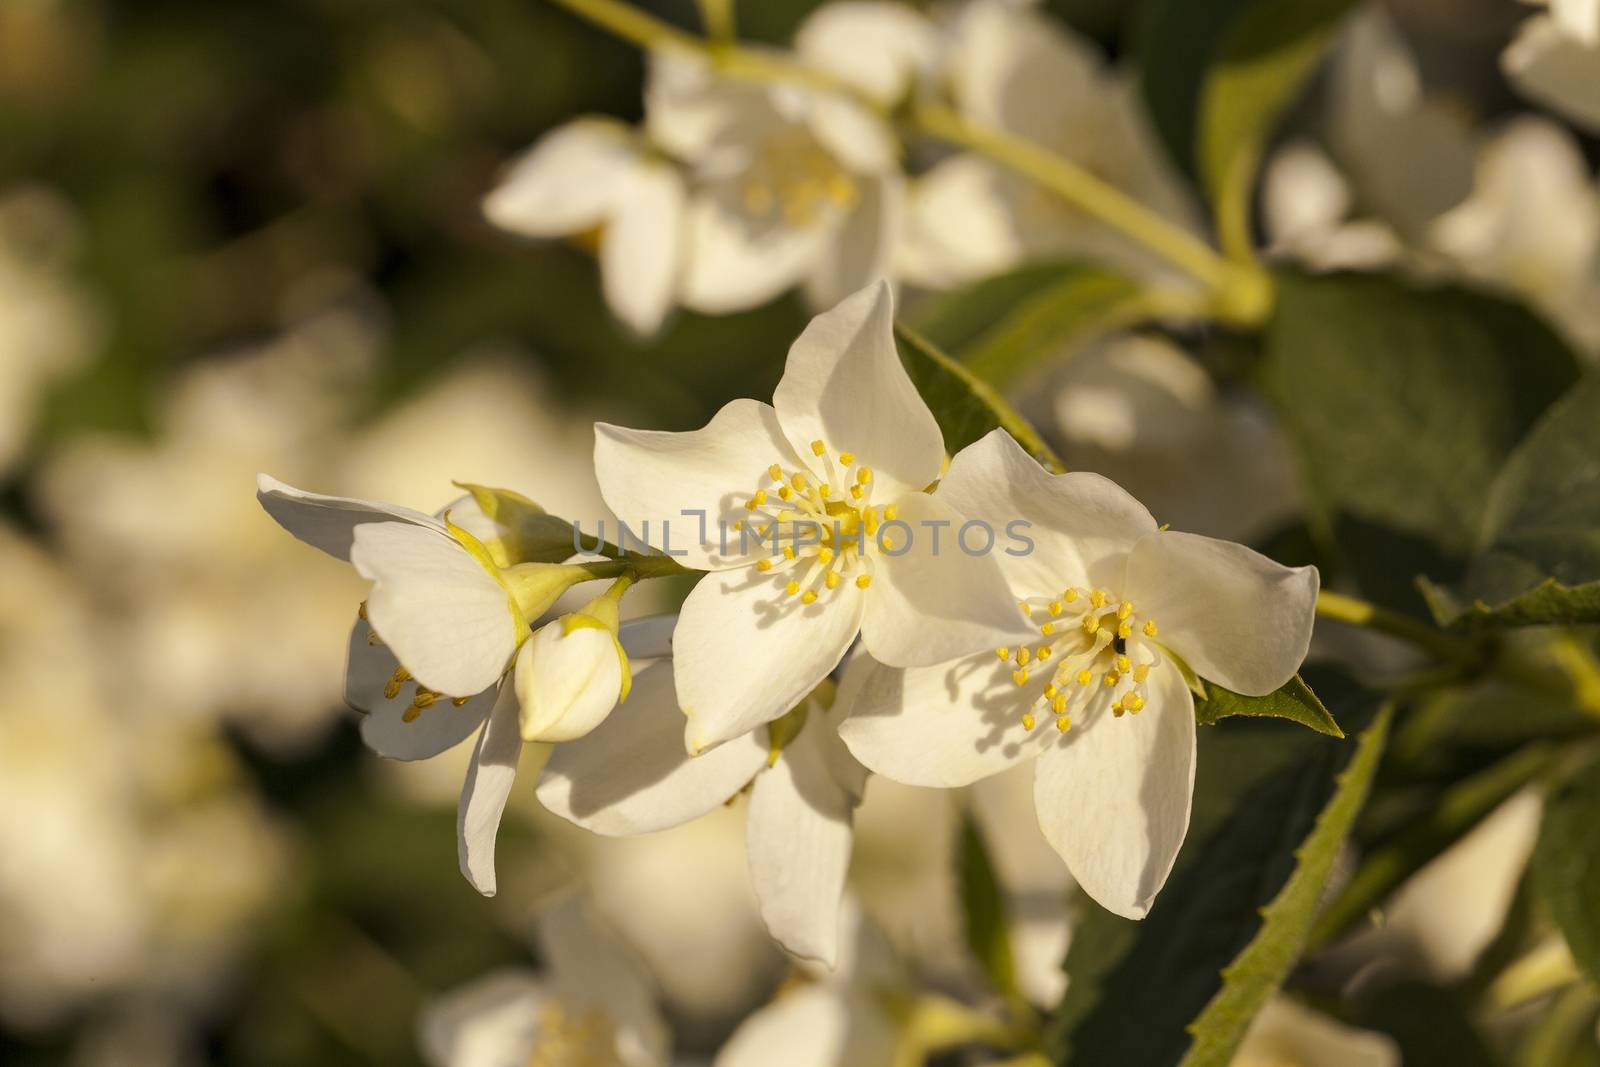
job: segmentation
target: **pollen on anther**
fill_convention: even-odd
[[[1103,685],[1108,688],[1116,686],[1121,679],[1121,675],[1115,671],[1107,671],[1103,676]]]
[[[1079,684],[1086,687],[1092,684],[1093,678],[1093,672],[1088,669],[1082,669],[1075,678]]]
[[[1133,672],[1133,677],[1136,683],[1144,683],[1148,678],[1150,671],[1150,665],[1146,663],[1137,665]]]
[[[787,484],[779,487],[778,492],[780,499],[787,501],[791,499],[793,495],[793,492]]]
[[[779,464],[773,463],[768,469],[768,474],[773,481],[782,481],[782,470]]]
[[[826,452],[826,446],[822,440],[818,439],[811,442],[810,446],[814,455],[821,456]]]
[[[793,596],[799,594],[799,584],[796,580],[791,580],[786,583],[785,591],[788,595]]]
[[[464,707],[471,699],[471,697],[455,697],[450,701],[454,707]]]
[[[856,477],[858,482],[864,485],[870,483],[872,479],[872,471],[867,467],[864,466],[858,469]]]
[[[793,545],[788,546],[784,546],[782,550],[783,557],[788,560],[794,560],[796,557],[796,551]]]
[[[1054,624],[1047,622],[1040,625],[1040,633],[1044,636],[1050,636],[1054,630]]]
[[[1126,710],[1120,702],[1115,702],[1111,704],[1110,708],[1115,717],[1119,718],[1123,716]]]
[[[1123,601],[1119,604],[1117,615],[1119,619],[1126,619],[1133,613],[1134,605],[1128,601]]]
[[[814,591],[808,590],[801,596],[801,602],[808,605],[814,603],[817,599],[817,595]]]
[[[1025,713],[1022,718],[1022,725],[1026,731],[1032,731],[1036,725],[1036,721],[1034,717],[1031,713]]]
[[[413,705],[406,708],[401,717],[403,722],[408,723],[414,722],[421,715],[421,709]]]
[[[1079,591],[1075,588],[1065,590],[1061,599],[1067,603],[1075,602],[1079,597]]]
[[[1070,731],[1072,725],[1070,717],[1062,716],[1056,720],[1056,725],[1059,732],[1064,734]]]
[[[1048,659],[1052,654],[1052,648],[1048,645],[1041,645],[1037,651],[1036,655],[1038,659],[1043,660]]]
[[[1016,659],[1019,665],[1024,665],[1028,663],[1031,657],[1031,650],[1025,646],[1019,648],[1016,655]]]
[[[883,517],[885,521],[892,521],[897,518],[898,510],[896,505],[889,505],[883,508]]]
[[[756,562],[756,566],[757,570],[764,573],[770,571],[774,565],[770,559],[763,559]]]
[[[1120,655],[1116,657],[1116,664],[1117,670],[1124,673],[1131,670],[1131,661],[1127,655]]]
[[[1051,705],[1053,712],[1057,715],[1063,715],[1066,711],[1068,702],[1065,695],[1059,695],[1054,698]]]
[[[871,583],[871,575],[860,575],[854,580],[858,588],[864,589],[868,588]]]
[[[825,566],[832,562],[834,557],[834,553],[832,549],[827,547],[820,547],[816,558],[818,563]]]
[[[809,484],[803,473],[797,473],[792,476],[791,481],[793,488],[799,491],[804,491]]]
[[[823,484],[818,487],[818,493],[823,499],[827,499],[831,495],[832,489],[830,485],[826,484]]]
[[[1048,611],[1053,616],[1058,616],[1063,612],[1064,608],[1063,603],[1059,600],[1051,602],[1048,606]]]
[[[1096,589],[1091,592],[1090,597],[1090,602],[1093,607],[1098,608],[1104,607],[1108,598],[1106,593],[1102,590]]]
[[[830,571],[825,577],[824,584],[830,590],[835,588],[839,584],[840,578],[839,573]]]
[[[1009,660],[1011,654],[1010,649],[1006,646],[1000,646],[996,648],[997,657],[1002,661]]]
[[[1153,637],[1157,636],[1158,630],[1157,626],[1154,620],[1148,620],[1143,627],[1143,632],[1146,636]]]
[[[1043,691],[1043,695],[1048,699],[1053,700],[1059,691],[1057,686],[1053,682],[1046,685]]]
[[[1127,710],[1135,714],[1139,712],[1145,704],[1145,700],[1137,694],[1132,694],[1124,699],[1124,704]]]
[[[852,498],[856,500],[861,500],[864,494],[861,485],[852,485],[849,490]]]
[[[1019,687],[1026,685],[1030,673],[1025,669],[1019,669],[1012,672],[1012,676],[1014,684]]]
[[[855,461],[855,454],[851,452],[841,452],[838,457],[840,462],[846,466],[852,465]]]
[[[1090,635],[1096,634],[1100,627],[1100,621],[1098,616],[1092,614],[1088,614],[1083,617],[1082,627],[1085,632]]]
[[[1125,640],[1131,636],[1132,632],[1131,624],[1125,621],[1118,624],[1117,636]]]

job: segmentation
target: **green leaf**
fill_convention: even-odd
[[[1600,623],[1600,374],[1590,373],[1552,406],[1506,462],[1491,490],[1478,551],[1462,581],[1454,587],[1426,586],[1429,603],[1442,623],[1467,622],[1509,626]]]
[[[1600,764],[1592,763],[1548,800],[1532,865],[1535,889],[1565,938],[1576,962],[1592,981],[1600,984],[1600,840],[1595,827],[1600,824]]]
[[[1062,471],[1062,463],[1033,426],[994,389],[910,328],[896,323],[895,332],[900,353],[914,384],[934,414],[943,434],[947,451],[954,454],[998,427],[1005,429],[1035,458],[1052,471]]]
[[[1237,720],[1200,733],[1197,784],[1188,840],[1173,874],[1145,920],[1131,923],[1089,905],[1075,923],[1067,964],[1069,987],[1051,1031],[1058,1062],[1091,1066],[1108,1063],[1176,1064],[1194,1043],[1187,1025],[1223,995],[1204,1031],[1208,1048],[1229,1037],[1276,987],[1302,943],[1328,869],[1366,793],[1389,724],[1387,711],[1373,719],[1376,696],[1319,675],[1316,684],[1347,725],[1372,723],[1356,746],[1263,720]],[[1225,986],[1222,971],[1234,975]]]
[[[1365,595],[1393,603],[1403,595],[1420,610],[1410,586],[1416,572],[1450,577],[1477,542],[1494,481],[1507,457],[1547,408],[1576,379],[1576,360],[1568,347],[1539,319],[1517,304],[1458,287],[1418,290],[1398,278],[1376,275],[1309,276],[1285,270],[1278,275],[1278,303],[1267,331],[1261,383],[1277,405],[1301,459],[1315,526],[1325,542],[1340,545]]]
[[[1222,972],[1223,987],[1189,1028],[1194,1040],[1180,1067],[1227,1067],[1257,1012],[1281,985],[1303,949],[1335,859],[1365,803],[1383,753],[1393,709],[1387,706],[1359,739],[1353,758],[1337,779],[1337,790],[1322,810],[1311,833],[1296,851],[1297,866],[1287,882],[1261,913],[1261,927],[1244,951]]]
[[[1198,174],[1196,132],[1202,89],[1208,69],[1220,51],[1232,25],[1259,0],[1144,0],[1136,33],[1140,92],[1153,124],[1175,165],[1191,176]]]
[[[1122,276],[1092,265],[1068,262],[1034,265],[978,282],[971,287],[938,297],[915,320],[931,343],[945,350],[990,384],[1003,388],[1039,361],[1060,354],[1064,346],[1085,341],[1133,320],[1142,297],[1137,285]]]
[[[1196,721],[1201,725],[1213,725],[1222,719],[1238,716],[1280,718],[1296,722],[1327,736],[1342,739],[1345,735],[1333,717],[1307,684],[1297,675],[1270,695],[1255,697],[1239,694],[1209,681],[1204,681],[1205,696],[1195,703]]]
[[[958,885],[964,920],[964,933],[967,946],[997,990],[1010,997],[1017,993],[1015,971],[1007,925],[1004,898],[987,849],[975,821],[968,815],[963,818],[958,843],[957,863]]]
[[[1253,259],[1251,208],[1256,173],[1275,128],[1320,63],[1342,17],[1351,9],[1355,0],[1257,0],[1230,27],[1216,64],[1204,79],[1200,101],[1196,152],[1200,175],[1211,198],[1223,246],[1235,259]]]

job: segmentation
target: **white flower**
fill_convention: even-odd
[[[1033,552],[1002,561],[1012,588],[1036,636],[1032,641],[936,666],[902,671],[881,667],[863,673],[859,689],[842,695],[850,716],[840,729],[845,743],[869,769],[909,784],[958,787],[1033,758],[1035,803],[1040,827],[1084,890],[1104,907],[1125,917],[1142,918],[1169,873],[1187,829],[1194,774],[1195,721],[1185,668],[1242,694],[1268,694],[1293,676],[1309,644],[1318,579],[1314,568],[1286,569],[1237,544],[1159,530],[1147,511],[1114,484],[1092,473],[1049,475],[1001,430],[958,454],[939,490],[965,514],[1021,516],[1032,523]]]
[[[292,535],[336,558],[349,560],[361,576],[373,582],[364,613],[378,637],[391,648],[403,666],[395,676],[402,682],[415,678],[419,701],[446,697],[469,698],[499,683],[529,632],[529,621],[543,614],[566,589],[589,576],[579,567],[529,562],[501,566],[481,539],[446,515],[440,519],[403,507],[359,499],[321,495],[298,490],[263,474],[258,477],[258,501]]]
[[[837,950],[840,903],[853,840],[852,817],[864,791],[866,773],[839,741],[831,683],[801,702],[795,712],[769,727],[762,725],[699,756],[687,757],[677,739],[683,724],[673,695],[671,672],[662,664],[640,671],[627,715],[612,716],[584,737],[554,749],[536,791],[545,808],[590,831],[609,836],[638,835],[677,826],[711,812],[749,787],[750,803],[746,828],[751,880],[768,932],[794,954],[833,965]]]
[[[537,932],[544,972],[511,967],[485,976],[425,1006],[418,1024],[419,1045],[430,1067],[513,1067],[517,1065],[548,1064],[552,1067],[667,1067],[670,1033],[656,1003],[653,985],[637,959],[612,934],[596,925],[579,899],[571,896],[539,917]]]
[[[939,428],[899,361],[892,333],[892,305],[887,285],[879,282],[815,318],[792,347],[772,407],[749,399],[728,403],[703,429],[682,433],[639,431],[597,424],[595,468],[607,503],[623,523],[690,567],[711,570],[685,601],[675,637],[674,669],[691,752],[742,735],[790,710],[834,668],[859,633],[875,659],[900,666],[936,662],[993,642],[1016,627],[994,560],[954,550],[954,532],[964,521],[941,497],[921,491],[939,477],[944,452]],[[940,530],[929,523],[946,523],[943,552],[932,542]]]
[[[948,61],[951,88],[958,108],[966,118],[1023,138],[1076,163],[1178,225],[1195,231],[1198,225],[1196,208],[1165,159],[1143,112],[1134,79],[1124,71],[1108,69],[1092,43],[1082,40],[1045,11],[1001,0],[977,0],[962,11],[954,26]],[[1047,256],[1082,256],[1107,262],[1146,277],[1171,277],[1170,269],[1119,233],[1026,179],[982,158],[962,153],[937,164],[913,185],[907,240],[898,264],[909,280],[936,288],[968,281],[1008,268],[1023,259]]]
[[[1516,118],[1488,140],[1478,155],[1475,184],[1470,197],[1433,222],[1429,235],[1437,248],[1451,257],[1461,272],[1512,290],[1541,307],[1591,349],[1600,348],[1600,188],[1576,138],[1565,127],[1534,115]],[[1594,76],[1600,80],[1599,61]]]
[[[1287,1063],[1300,1067],[1401,1067],[1400,1053],[1393,1040],[1384,1035],[1353,1028],[1302,1006],[1285,996],[1275,996],[1256,1014],[1229,1067],[1279,1067]]]
[[[618,602],[627,585],[620,582],[575,613],[568,614],[540,628],[518,654],[515,681],[521,712],[521,730],[524,741],[558,742],[572,740],[589,732],[620,702],[627,698],[631,684],[628,659],[618,636]]]
[[[1600,4],[1593,0],[1547,0],[1548,11],[1528,19],[1502,57],[1502,66],[1514,85],[1534,100],[1552,107],[1593,131],[1600,131]]]
[[[779,1062],[786,1067],[849,1067],[898,1063],[905,1020],[903,1006],[915,993],[882,933],[854,907],[846,912],[846,948],[837,970],[815,982],[785,990],[742,1022],[716,1056],[711,1067],[767,1067]]]
[[[717,315],[759,305],[802,283],[812,307],[827,307],[887,272],[902,224],[904,185],[895,139],[888,125],[866,105],[836,90],[789,84],[764,84],[718,76],[698,58],[664,51],[653,55],[645,109],[649,133],[668,153],[692,165],[683,302],[692,309]],[[834,39],[838,28],[824,24],[816,33],[801,32],[801,63],[811,59],[804,50]],[[821,65],[848,64],[850,55],[828,52]],[[863,77],[868,93],[886,82],[876,71]]]
[[[604,293],[613,312],[636,332],[649,335],[659,327],[678,296],[683,252],[684,184],[676,167],[652,152],[638,135],[618,121],[588,116],[554,129],[512,164],[504,180],[483,202],[488,219],[503,229],[533,237],[565,236],[600,229],[599,252]]]
[[[1072,355],[1055,375],[1054,415],[1058,433],[1063,437],[1062,459],[1067,469],[1095,471],[1116,481],[1173,524],[1192,531],[1241,540],[1270,531],[1295,513],[1295,484],[1287,447],[1269,413],[1253,396],[1220,391],[1202,366],[1180,346],[1154,335],[1117,334]]]

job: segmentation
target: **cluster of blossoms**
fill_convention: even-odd
[[[581,117],[548,133],[515,163],[485,201],[486,216],[502,229],[534,238],[597,233],[603,288],[614,314],[639,333],[653,333],[675,304],[712,315],[755,307],[800,284],[812,308],[826,308],[879,276],[937,289],[986,276],[1038,256],[1088,255],[1149,275],[1158,264],[1119,233],[976,153],[940,151],[908,120],[922,103],[948,104],[958,116],[1057,151],[1185,229],[1197,229],[1197,213],[1167,167],[1134,97],[1132,79],[1107,68],[1091,46],[1036,8],[1004,0],[974,0],[931,16],[893,2],[830,3],[819,8],[796,33],[793,53],[751,51],[737,70],[669,41],[651,51],[642,125],[635,130],[611,118]]]
[[[311,494],[261,476],[258,499],[296,537],[352,564],[372,585],[349,642],[348,701],[366,714],[361,734],[382,756],[425,759],[477,734],[459,811],[461,870],[482,893],[494,892],[493,840],[526,742],[549,746],[536,793],[547,809],[601,835],[645,834],[699,817],[747,791],[751,878],[769,931],[794,954],[832,964],[837,955],[840,907],[852,840],[852,816],[871,772],[916,785],[962,786],[1032,758],[1038,825],[1088,894],[1118,915],[1143,917],[1170,870],[1187,829],[1194,773],[1193,691],[1204,679],[1245,694],[1266,695],[1291,679],[1308,647],[1319,579],[1312,568],[1287,569],[1239,545],[1162,529],[1139,503],[1109,480],[1089,473],[1051,474],[999,429],[947,460],[942,435],[895,350],[891,290],[878,281],[816,317],[793,345],[771,405],[737,399],[699,430],[672,434],[596,424],[595,470],[610,512],[658,552],[574,555],[572,527],[518,494],[475,486],[436,516],[375,502]],[[617,604],[637,581],[686,568],[705,572],[677,615],[622,627]],[[613,581],[581,608],[541,621],[567,589],[596,577]],[[970,528],[1017,531],[1012,540],[956,538]]]

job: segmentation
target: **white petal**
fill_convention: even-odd
[[[1104,102],[1097,83],[1103,66],[1091,46],[1042,13],[1016,5],[992,2],[972,5],[959,25],[952,72],[954,92],[964,115],[1045,145],[1059,145],[1084,123],[1077,115]]]
[[[605,718],[619,702],[623,668],[613,635],[607,631],[583,625],[567,633],[562,618],[542,626],[519,650],[515,671],[515,686],[521,706],[522,737],[528,741],[565,742],[584,736]]]
[[[883,174],[897,167],[898,147],[893,132],[881,118],[855,101],[831,92],[807,94],[805,114],[807,125],[818,140],[837,161],[850,171],[868,175]]]
[[[1600,46],[1588,45],[1564,32],[1562,27],[1550,16],[1537,16],[1524,23],[1516,38],[1503,55],[1502,64],[1509,78],[1520,91],[1537,101],[1549,105],[1592,130],[1600,130]]]
[[[1085,716],[1047,748],[1035,764],[1035,802],[1041,829],[1084,891],[1105,909],[1129,919],[1143,918],[1170,873],[1189,824],[1195,769],[1195,727],[1192,697],[1180,672],[1170,664],[1159,667],[1149,677],[1147,704],[1139,714],[1114,718],[1104,706]]]
[[[788,226],[778,214],[755,216],[745,211],[737,185],[725,183],[706,189],[691,199],[688,210],[686,256],[682,301],[689,308],[708,314],[724,314],[763,305],[802,281],[817,265],[833,236],[835,219],[824,212],[803,225]]]
[[[857,184],[858,198],[840,224],[816,269],[807,281],[806,294],[809,303],[816,308],[832,307],[853,292],[890,273],[892,256],[904,227],[905,182],[903,176],[895,172],[881,177],[861,179]]]
[[[494,859],[496,836],[515,777],[523,743],[518,728],[517,701],[511,687],[503,687],[494,708],[484,723],[469,764],[458,807],[458,860],[463,876],[484,896],[495,896],[496,882]]]
[[[769,551],[742,551],[740,534],[732,525],[749,514],[744,506],[757,491],[772,485],[768,470],[775,462],[788,471],[803,467],[781,431],[773,408],[753,400],[741,399],[726,404],[703,429],[685,432],[643,431],[596,423],[595,472],[606,504],[628,529],[630,539],[641,539],[679,559],[684,565],[701,569],[734,566]],[[611,540],[623,538],[620,529]]]
[[[419,1046],[431,1067],[513,1067],[526,1063],[533,1054],[539,1038],[540,1008],[547,998],[542,981],[532,972],[522,968],[501,968],[424,1006],[418,1022]]]
[[[835,590],[818,589],[819,599],[809,606],[785,594],[786,572],[763,575],[752,568],[741,572],[712,572],[702,579],[685,601],[675,633],[673,666],[679,704],[687,718],[684,737],[690,753],[742,735],[790,711],[837,666],[859,630],[864,597],[853,582],[842,582]]]
[[[441,530],[393,522],[360,525],[356,530],[350,558],[361,576],[374,582],[366,607],[372,628],[416,679],[429,688],[450,696],[472,696],[495,684],[506,670],[518,639],[507,591],[463,546]]]
[[[361,524],[396,520],[442,530],[442,525],[432,517],[412,509],[380,502],[312,493],[294,488],[263,473],[257,475],[257,498],[269,515],[296,538],[337,558],[348,560],[355,528]]]
[[[993,163],[976,155],[962,154],[940,162],[916,179],[910,186],[905,238],[896,256],[897,271],[909,282],[931,288],[947,288],[1014,268],[1025,253],[1017,233],[1015,215],[1002,177]]]
[[[849,991],[818,984],[781,994],[774,1002],[750,1015],[738,1028],[713,1061],[713,1067],[833,1067],[895,1064],[900,1031],[876,996],[865,990],[851,996]]]
[[[485,198],[483,207],[488,220],[502,229],[533,237],[561,236],[596,227],[604,222],[625,187],[625,180],[639,163],[640,152],[628,128],[612,119],[582,118],[552,130],[513,163],[503,181]]]
[[[1566,34],[1592,50],[1600,48],[1600,0],[1549,0],[1550,13]]]
[[[870,663],[861,669],[859,686],[842,686],[839,698],[849,717],[840,725],[840,735],[855,757],[874,772],[909,785],[950,788],[966,785],[1001,771],[1038,752],[1038,743],[1023,727],[1021,718],[1037,695],[1035,688],[1017,688],[1011,676],[1012,663],[1000,661],[992,650],[942,665],[901,670]],[[856,682],[853,664],[846,683]]]
[[[904,4],[874,0],[847,2],[823,4],[804,20],[794,35],[794,48],[802,60],[860,89],[881,103],[892,104],[902,99],[918,81],[932,74],[942,44],[934,26],[919,13]]]
[[[537,929],[542,954],[551,969],[551,992],[576,1010],[602,1013],[617,1029],[617,1056],[628,1067],[666,1064],[669,1033],[656,1003],[656,991],[639,958],[612,934],[595,922],[580,898],[570,896],[540,916]]]
[[[686,162],[702,167],[724,142],[753,139],[774,123],[782,121],[773,108],[769,87],[750,81],[715,76],[703,58],[677,49],[663,48],[650,52],[645,100],[646,122],[650,138],[665,151]]]
[[[685,198],[684,182],[675,168],[663,162],[640,163],[627,177],[602,236],[600,253],[603,286],[608,304],[618,317],[639,334],[652,335],[660,326],[675,297],[683,257]]]
[[[813,704],[810,718],[800,735],[785,748],[775,766],[756,776],[747,819],[747,845],[753,886],[767,931],[792,954],[833,966],[838,956],[841,902],[853,838],[852,817],[861,794],[842,785],[833,766],[843,760],[854,762],[844,751],[830,719]]]
[[[888,283],[877,282],[851,295],[835,307],[816,316],[790,348],[783,376],[774,393],[774,405],[784,432],[800,455],[810,455],[811,443],[820,439],[832,452],[851,451],[874,470],[878,492],[889,500],[907,491],[920,491],[938,478],[945,450],[938,424],[912,384],[899,358],[893,335],[894,303]]]
[[[1291,1063],[1311,1067],[1401,1067],[1400,1052],[1393,1040],[1385,1035],[1348,1026],[1280,995],[1269,1000],[1252,1022],[1239,1048],[1234,1063]]]
[[[350,705],[364,714],[359,726],[363,742],[380,757],[407,761],[432,758],[462,742],[480,726],[496,702],[496,689],[486,689],[458,708],[450,699],[440,699],[409,721],[405,719],[417,686],[410,680],[396,687],[394,698],[386,697],[385,688],[391,682],[399,663],[386,645],[368,640],[372,630],[364,620],[358,620],[352,631],[348,651],[345,698]]]
[[[955,456],[936,496],[968,519],[987,521],[997,534],[996,557],[1019,596],[1053,595],[1070,586],[1087,588],[1116,586],[1122,577],[1125,556],[1141,538],[1157,529],[1155,521],[1140,503],[1110,480],[1084,471],[1051,476],[1004,431],[996,429]]]
[[[1164,532],[1143,539],[1129,556],[1124,595],[1134,602],[1141,617],[1157,622],[1160,642],[1181,657],[1202,677],[1245,695],[1267,695],[1288,681],[1302,664],[1309,645],[1320,578],[1315,567],[1287,568],[1241,545],[1186,533]]]
[[[1003,550],[982,551],[987,539],[971,540],[971,555],[958,540],[965,519],[938,496],[912,492],[896,501],[897,518],[880,528],[879,543],[887,536],[895,541],[894,552],[878,552],[862,625],[863,642],[873,657],[892,667],[928,666],[1036,635],[1024,625],[995,553]]]
[[[637,674],[628,702],[593,731],[581,739],[556,747],[535,792],[548,810],[592,832],[612,836],[648,833],[676,826],[714,810],[737,794],[767,761],[767,733],[762,727],[691,759],[682,745],[684,718],[678,708],[671,666],[657,663]]]

